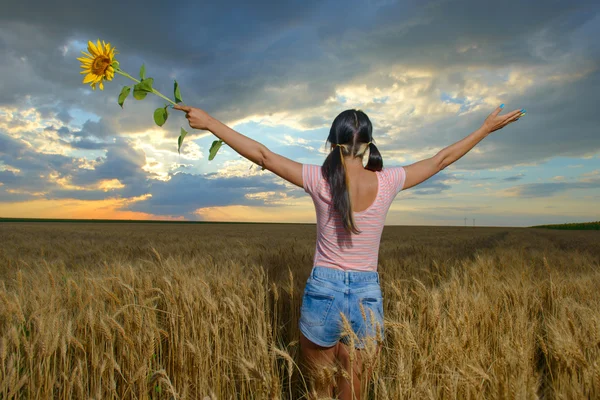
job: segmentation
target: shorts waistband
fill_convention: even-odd
[[[375,282],[379,283],[379,273],[375,271],[340,270],[332,268],[326,267],[314,266],[311,272],[311,277],[318,277],[331,280],[336,280],[345,282],[347,284],[351,282]]]

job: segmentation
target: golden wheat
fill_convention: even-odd
[[[368,342],[360,354],[362,370],[348,372],[339,364],[317,366],[314,371],[305,371],[301,362],[298,323],[302,292],[313,262],[315,225],[219,225],[3,223],[0,228],[0,398],[181,399],[278,399],[317,398],[319,389],[336,386],[338,378],[357,373],[363,383],[363,398],[387,399],[504,398],[600,398],[600,236],[598,232],[550,231],[539,229],[421,227],[386,227],[382,239],[379,269],[384,297],[385,335]],[[353,344],[358,340],[344,315],[344,330]],[[350,345],[349,356],[352,362],[360,356]],[[361,308],[363,318],[373,321],[375,317]],[[376,347],[380,342],[384,346],[376,359]]]

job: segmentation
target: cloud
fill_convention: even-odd
[[[509,196],[513,196],[525,198],[546,197],[550,197],[560,193],[570,191],[576,189],[596,189],[600,188],[600,178],[592,178],[590,179],[584,179],[577,181],[573,181],[569,182],[563,181],[536,183],[524,184],[507,189],[504,193]]]
[[[144,195],[148,189],[148,173],[142,169],[146,162],[144,152],[131,148],[131,143],[124,139],[118,138],[103,157],[99,157],[93,162],[83,159],[56,154],[46,154],[37,152],[22,140],[15,139],[0,132],[0,160],[12,170],[0,171],[1,192],[0,201],[19,201],[15,198],[30,199],[35,197],[49,199],[73,198],[88,199],[103,199],[117,196],[128,197]],[[111,190],[106,190],[106,181],[118,180],[121,185],[113,185]]]
[[[426,195],[426,196],[443,194],[443,192],[447,191],[451,188],[450,183],[455,183],[459,182],[456,176],[444,171],[441,171],[424,182],[413,188],[407,189],[411,195],[419,196]]]
[[[509,182],[517,181],[523,179],[525,175],[523,174],[518,174],[513,176],[507,177],[502,179],[502,181]]]
[[[149,191],[150,197],[143,201],[129,205],[126,209],[133,211],[150,212],[161,215],[182,215],[188,218],[194,218],[194,210],[211,207],[237,205],[254,206],[272,205],[278,199],[289,198],[286,187],[278,178],[271,174],[267,176],[256,175],[244,177],[233,176],[224,178],[215,173],[203,175],[198,175],[181,172],[172,175],[168,181],[153,181]]]
[[[432,155],[475,130],[498,103],[527,108],[527,116],[500,131],[494,132],[452,167],[458,169],[475,170],[535,165],[558,156],[585,157],[600,153],[596,100],[600,87],[600,41],[600,6],[596,1],[564,2],[509,2],[497,7],[491,17],[488,4],[478,1],[412,1],[346,2],[344,8],[333,2],[258,1],[203,4],[183,1],[176,7],[155,0],[125,3],[108,0],[90,14],[88,5],[73,0],[33,1],[8,3],[0,16],[0,139],[0,164],[12,168],[1,171],[0,200],[32,197],[104,199],[108,196],[153,196],[123,207],[137,207],[152,215],[189,215],[198,207],[227,207],[293,201],[297,190],[264,176],[245,162],[237,164],[232,151],[223,151],[221,164],[206,165],[204,133],[190,131],[180,157],[176,152],[176,137],[184,116],[173,111],[164,129],[155,127],[151,115],[163,102],[154,96],[142,102],[128,98],[123,111],[116,103],[116,95],[126,80],[118,76],[103,92],[92,92],[81,81],[77,57],[88,39],[104,38],[118,47],[120,64],[133,75],[144,61],[159,90],[169,94],[174,78],[180,83],[185,103],[199,106],[227,124],[255,121],[259,127],[286,128],[282,144],[271,138],[268,147],[316,164],[332,120],[345,108],[362,108],[373,120],[375,140],[387,163],[409,163]],[[591,181],[538,183],[517,186],[508,192],[516,196],[548,195],[595,184]],[[433,197],[448,193],[458,175],[439,174],[410,191],[412,195]],[[142,9],[144,28],[133,22]],[[503,182],[517,182],[523,174],[503,178]]]

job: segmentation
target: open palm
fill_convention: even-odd
[[[483,124],[486,131],[490,132],[490,133],[503,128],[505,126],[517,120],[524,115],[526,110],[522,109],[516,110],[504,115],[498,115],[502,110],[503,105],[496,108],[486,119]]]

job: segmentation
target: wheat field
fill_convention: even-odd
[[[0,399],[308,399],[312,380],[330,380],[336,368],[325,368],[311,378],[300,366],[298,321],[303,290],[312,266],[315,242],[315,225],[240,224],[28,223],[0,223]],[[362,395],[366,399],[600,399],[600,232],[557,231],[521,228],[423,227],[385,227],[378,263],[384,300],[385,332],[381,357],[364,361],[374,368]]]

